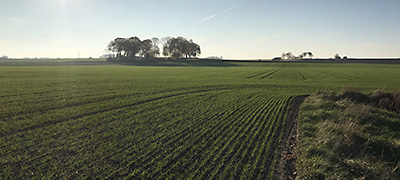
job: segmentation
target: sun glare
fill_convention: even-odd
[[[78,0],[50,0],[53,2],[63,6],[74,5],[76,5],[78,2]]]

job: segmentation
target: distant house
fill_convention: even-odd
[[[215,56],[210,56],[205,58],[207,59],[220,60],[222,59],[222,55],[221,57]]]
[[[101,58],[113,58],[117,57],[113,54],[105,54],[101,56],[99,57]]]
[[[280,57],[276,57],[271,60],[273,61],[281,61],[283,59]]]

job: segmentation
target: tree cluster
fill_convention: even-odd
[[[147,58],[154,57],[158,56],[160,53],[159,49],[157,45],[158,39],[156,38],[151,39],[153,40],[147,39],[142,41],[138,37],[134,36],[136,37],[124,38],[117,38],[109,43],[107,50],[111,51],[116,53],[116,57],[119,58],[133,58],[138,56]]]
[[[313,56],[312,52],[304,52],[297,56],[296,56],[292,53],[290,52],[286,52],[288,53],[283,53],[281,56],[282,59],[303,59],[307,57],[311,59]]]
[[[106,50],[116,53],[116,58],[134,58],[138,57],[145,58],[152,58],[156,57],[160,55],[160,49],[158,45],[160,41],[158,38],[146,39],[142,41],[138,37],[134,36],[129,38],[117,38],[109,43]],[[163,55],[166,57],[170,57],[175,59],[182,58],[192,58],[197,56],[201,54],[200,46],[192,41],[182,37],[173,38],[167,37],[162,39],[163,43]]]
[[[179,37],[175,38],[169,38],[165,43],[163,47],[163,55],[171,57],[175,59],[186,57],[184,58],[191,58],[196,57],[196,56],[201,54],[201,50],[199,45],[195,43],[191,40],[187,40],[187,39],[182,37]]]

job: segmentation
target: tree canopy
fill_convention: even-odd
[[[158,47],[155,47],[153,42],[149,39],[143,40],[143,41],[138,38],[139,37],[133,36],[135,37],[126,38],[122,38],[120,37],[110,42],[107,48],[109,51],[117,53],[115,57],[122,58],[132,58],[137,57],[138,54],[139,56],[140,57],[146,57],[146,58],[159,56],[158,55],[160,54],[159,49]]]
[[[175,38],[171,38],[167,40],[163,46],[163,55],[165,56],[169,56],[176,59],[185,57],[186,58],[192,58],[197,56],[201,54],[201,50],[199,45],[195,43],[191,40],[187,40],[187,39],[182,37],[179,37]]]
[[[156,57],[160,54],[160,50],[159,46],[160,41],[158,38],[146,39],[142,41],[138,37],[134,36],[129,38],[123,38],[119,37],[115,39],[108,44],[107,50],[116,53],[116,58],[133,58],[137,57],[148,58],[152,58]],[[194,42],[183,37],[176,37],[178,38],[170,37],[165,37],[167,38],[162,38],[161,42],[163,42],[163,56],[170,57],[175,59],[182,58],[191,58],[196,57],[201,54],[200,46]]]
[[[288,53],[283,53],[281,56],[282,59],[302,59],[307,57],[307,56],[311,59],[313,57],[313,53],[311,52],[304,52],[298,56],[296,56],[292,53],[290,52],[286,52]]]

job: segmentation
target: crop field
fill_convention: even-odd
[[[0,66],[0,179],[30,179],[34,178],[57,179],[103,178],[116,179],[215,179],[219,178],[234,179],[264,179],[273,178],[281,148],[280,144],[283,139],[284,129],[288,122],[286,117],[295,96],[305,95],[319,91],[336,91],[346,86],[359,87],[363,92],[383,88],[389,92],[400,88],[400,65],[356,64],[266,63],[229,63],[216,66],[198,66],[176,67],[104,65],[70,66]]]

